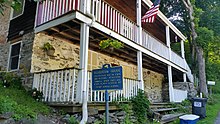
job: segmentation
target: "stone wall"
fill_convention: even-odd
[[[71,68],[73,67],[78,68],[79,66],[79,51],[80,47],[68,41],[66,41],[49,36],[42,33],[40,33],[35,35],[35,38],[33,48],[32,63],[31,68],[31,72],[35,73],[36,72],[43,72],[49,70],[54,70],[66,68]],[[109,56],[106,55],[95,51],[89,50],[88,57],[88,70],[96,69],[100,68],[104,64],[111,63],[111,64],[123,66],[123,74],[125,78],[137,79],[137,66],[131,63],[125,62],[123,60]],[[149,99],[153,102],[158,102],[162,101],[162,85],[163,75],[152,71],[147,69],[143,69],[144,80],[145,84],[145,88],[149,96]],[[55,48],[55,51],[53,55],[49,55],[42,49],[43,45],[48,42]]]
[[[10,48],[10,44],[18,41],[22,41],[21,51],[20,56],[20,62],[19,69],[15,71],[11,71],[16,74],[22,77],[23,81],[23,85],[28,86],[26,87],[30,87],[32,86],[32,82],[33,76],[30,72],[31,66],[31,59],[33,44],[34,37],[34,33],[32,32],[33,33],[29,33],[22,36],[21,39],[13,41],[8,41],[10,42],[3,44],[5,45],[0,45],[0,54],[1,52],[0,61],[0,66],[2,71],[7,71],[8,61]]]
[[[0,22],[1,20],[0,29],[0,45],[3,44],[7,43],[6,42],[8,31],[10,19],[10,15],[11,9],[10,7],[7,7],[3,13],[5,14],[3,15],[0,14]]]
[[[0,71],[6,71],[7,69],[8,54],[9,50],[10,44],[5,41],[7,41],[8,27],[9,29],[10,15],[11,9],[9,6],[8,9],[7,7],[3,13],[5,14],[3,15],[0,14],[0,22],[1,20],[0,24],[1,22],[0,27]]]
[[[9,54],[10,43],[6,43],[4,44],[0,44],[0,71],[7,71],[8,60]]]
[[[31,87],[32,85],[33,79],[33,75],[34,74],[30,73],[31,65],[32,47],[33,49],[34,34],[35,36],[34,32],[33,32],[23,35],[22,40],[21,38],[22,42],[21,53],[19,69],[17,72],[17,74],[23,78],[24,85],[28,87]]]

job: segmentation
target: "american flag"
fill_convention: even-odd
[[[159,10],[159,8],[160,0],[155,0],[155,1],[151,7],[145,14],[142,18],[141,20],[142,22],[146,22],[153,23],[155,21],[157,14]]]

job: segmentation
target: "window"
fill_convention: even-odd
[[[25,1],[26,0],[20,0],[21,4],[21,8],[17,10],[12,9],[11,18],[12,19],[13,19],[23,14],[24,7]]]
[[[10,71],[15,70],[19,68],[19,62],[20,54],[21,46],[21,42],[17,42],[17,43],[11,45],[10,50],[9,66],[8,70]]]

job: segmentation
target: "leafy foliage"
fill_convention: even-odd
[[[118,49],[123,48],[123,43],[122,43],[117,40],[111,39],[108,39],[100,41],[99,45],[101,49],[105,49],[109,47],[112,47]]]
[[[141,124],[146,123],[147,120],[146,120],[149,108],[150,103],[144,91],[140,90],[139,89],[137,96],[132,99],[131,100],[132,107],[134,114],[135,115],[137,119],[137,123]]]
[[[4,10],[9,7],[11,7],[15,10],[17,10],[21,9],[21,1],[19,0],[0,0],[0,14],[4,15]]]
[[[75,118],[74,116],[70,116],[69,120],[69,124],[79,124],[79,123]]]
[[[44,51],[53,50],[54,50],[54,47],[48,42],[46,42],[43,46],[42,48]]]
[[[29,91],[31,96],[37,101],[41,101],[43,98],[43,93],[39,91],[35,88]]]
[[[11,112],[13,112],[13,118],[16,120],[18,120],[22,118],[36,118],[36,117],[38,113],[47,114],[50,112],[50,108],[40,102],[36,102],[28,93],[27,91],[22,88],[20,89],[15,88],[10,86],[11,87],[6,88],[1,85],[0,86],[0,92],[1,90],[0,97],[0,113]]]
[[[21,89],[22,87],[22,83],[21,78],[16,75],[12,73],[5,72],[1,72],[0,75],[0,83],[5,87],[9,87],[10,86],[14,88]]]
[[[129,104],[120,104],[120,108],[124,111],[126,112],[126,114],[123,124],[132,124],[132,123],[129,117],[130,117],[132,111],[130,110],[132,110],[132,106]]]
[[[198,26],[197,31],[198,36],[196,40],[197,44],[205,50],[208,49],[208,43],[213,40],[214,35],[213,31],[208,29],[209,28],[203,27],[199,27]]]

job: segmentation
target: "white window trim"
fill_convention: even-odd
[[[8,56],[8,60],[7,71],[9,72],[18,71],[20,66],[21,53],[22,47],[22,42],[20,39],[20,41],[10,44],[9,55]],[[11,53],[12,45],[18,44],[19,42],[20,44],[20,50],[18,62],[18,66],[17,69],[13,69],[13,70],[10,69],[10,65]]]
[[[11,8],[10,19],[11,20],[12,20],[22,15],[23,15],[24,11],[25,4],[25,0],[23,0],[23,2],[22,13],[14,17],[13,16],[14,10],[15,9]]]

